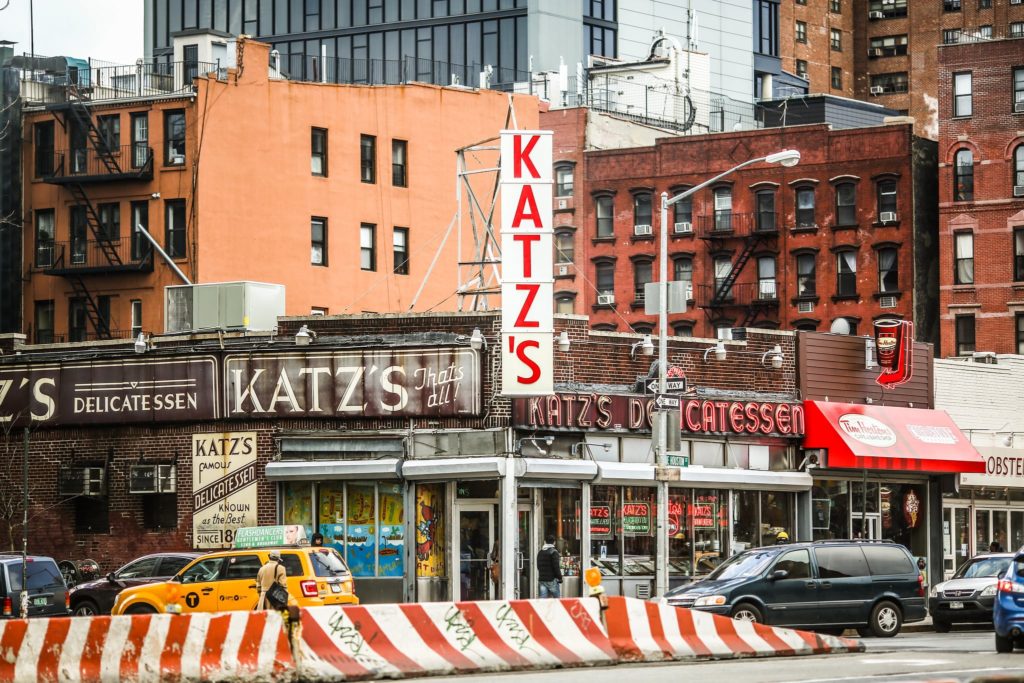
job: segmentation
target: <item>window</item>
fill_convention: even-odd
[[[325,177],[328,175],[327,154],[327,145],[328,133],[326,129],[313,127],[311,130],[311,174],[315,176],[320,176]]]
[[[842,71],[841,67],[832,66],[830,72],[831,88],[836,89],[843,89],[843,84]]]
[[[1015,149],[1014,156],[1014,186],[1024,186],[1024,145],[1020,145]]]
[[[772,568],[772,571],[786,571],[785,579],[807,579],[811,577],[810,566],[810,559],[808,550],[803,549],[787,552],[782,555]]]
[[[795,205],[796,204],[795,212],[796,224],[797,227],[812,227],[816,225],[815,208],[815,192],[813,188],[807,187],[796,189]]]
[[[34,343],[39,344],[46,344],[53,343],[54,339],[54,300],[44,300],[42,301],[36,301],[34,305],[34,318],[35,324]]]
[[[866,544],[861,547],[865,555],[869,566],[873,575],[888,575],[912,573],[914,569],[912,562],[903,549],[897,546],[872,545]]]
[[[70,255],[71,263],[77,265],[86,263],[87,249],[88,227],[85,207],[77,205],[70,207],[69,223],[70,239]]]
[[[878,264],[879,292],[884,293],[893,293],[899,291],[898,278],[898,250],[895,248],[887,247],[877,251]]]
[[[688,223],[692,224],[693,197],[691,196],[679,201],[673,205],[673,220],[675,224],[684,223]],[[678,194],[686,190],[679,189]]]
[[[645,300],[645,285],[653,281],[652,272],[652,262],[647,260],[634,262],[634,299],[635,303],[643,303]]]
[[[376,183],[376,137],[368,135],[360,135],[360,178],[363,183]]]
[[[1024,22],[1010,22],[1010,38],[1017,38],[1024,37]]]
[[[812,253],[804,253],[796,256],[797,285],[797,297],[812,297],[816,296],[816,255]]]
[[[55,232],[54,221],[55,213],[53,209],[37,210],[35,214],[35,266],[44,268],[54,264],[54,242]]]
[[[944,0],[944,11],[948,12],[959,11],[961,10],[961,0]]]
[[[717,299],[726,299],[732,297],[731,285],[727,285],[727,281],[732,271],[732,264],[731,259],[727,256],[716,256],[713,261],[714,275],[714,297]]]
[[[1014,229],[1014,281],[1024,281],[1024,228],[1019,227]]]
[[[181,581],[183,584],[192,583],[203,583],[213,581],[218,579],[224,558],[222,557],[216,557],[202,560],[188,568],[182,575]]]
[[[804,79],[808,79],[808,64],[806,60],[797,59],[795,63],[796,69],[796,75]]]
[[[833,28],[830,31],[830,46],[832,50],[837,51],[842,51],[842,43],[841,30]]]
[[[136,339],[142,331],[142,301],[138,299],[134,299],[130,301],[131,325],[131,338]]]
[[[978,9],[990,9],[992,6],[992,0],[978,0]]]
[[[186,223],[185,200],[181,199],[166,200],[166,205],[164,249],[171,258],[184,258],[186,254]]]
[[[993,34],[991,25],[980,25],[978,28],[978,37],[984,40],[990,40]]]
[[[100,229],[100,233],[99,237],[106,240],[119,240],[120,236],[120,203],[104,203],[97,206],[99,218]]]
[[[762,300],[775,300],[777,297],[776,274],[776,266],[775,257],[766,257],[757,258],[758,286],[758,298]]]
[[[165,165],[183,165],[185,161],[185,114],[183,110],[164,111]]]
[[[138,230],[138,225],[148,231],[148,207],[150,203],[146,200],[130,202],[130,238],[131,260],[140,261],[146,258],[150,253],[151,245],[148,239]]]
[[[972,113],[972,75],[970,72],[954,73],[954,109],[953,116],[970,116]]]
[[[143,496],[143,528],[157,530],[167,530],[177,528],[177,493],[168,493],[166,494],[152,494]],[[166,575],[172,575],[184,565],[179,565],[175,570],[172,566]],[[164,569],[168,569],[167,564],[168,558],[165,558],[163,563]]]
[[[731,221],[732,217],[732,195],[731,188],[725,187],[721,187],[714,190],[713,196],[714,202],[714,229],[727,231],[732,229]]]
[[[955,161],[953,170],[954,180],[954,186],[953,191],[954,197],[954,201],[973,201],[974,197],[974,191],[973,154],[971,150],[965,149],[961,149],[955,153]]]
[[[595,284],[599,295],[614,295],[614,263],[608,262],[600,262],[595,265],[596,276],[595,277]]]
[[[88,165],[88,130],[73,117],[70,122],[69,131],[69,145],[71,158],[70,163],[70,173],[77,174],[86,172]]]
[[[55,153],[54,144],[54,123],[52,120],[34,124],[35,164],[35,176],[40,177],[53,175]]]
[[[878,182],[876,186],[876,193],[878,217],[880,221],[883,213],[897,213],[897,181],[893,179],[883,179]]]
[[[184,74],[184,83],[190,85],[198,75],[199,71],[198,52],[198,44],[189,44],[183,46],[183,54],[182,58]]]
[[[574,167],[571,165],[561,165],[555,167],[555,186],[556,196],[561,197],[565,197],[572,196],[574,187]]]
[[[303,523],[317,529],[325,538],[325,548],[308,556],[317,577],[339,576],[349,569],[354,577],[400,577],[404,575],[404,555],[411,540],[404,536],[406,513],[400,484],[389,483],[328,481],[317,484],[317,507],[308,506],[298,515],[289,516],[286,508],[284,523]],[[285,499],[312,501],[311,488],[308,482],[295,482],[282,487]],[[433,485],[418,485],[416,496],[428,506],[437,504]],[[359,536],[354,535],[353,529],[359,529]],[[347,568],[341,553],[347,557]]]
[[[595,197],[596,231],[596,237],[600,238],[605,237],[611,237],[614,235],[613,228],[613,198],[607,195]]]
[[[795,4],[800,5],[805,5],[807,4],[807,0],[795,0]]]
[[[329,314],[329,309],[326,307],[322,307],[312,306],[310,316],[325,316]]]
[[[852,250],[838,252],[836,255],[837,259],[837,273],[836,296],[841,297],[853,297],[857,296],[856,287],[857,253]]]
[[[407,140],[392,140],[392,185],[396,187],[407,187],[408,183]]]
[[[972,315],[957,315],[955,318],[955,333],[956,355],[966,355],[973,354],[975,350],[975,317]]]
[[[824,579],[835,579],[870,576],[870,574],[865,557],[859,546],[840,546],[836,547],[815,547],[815,554],[818,566],[819,578]]]
[[[371,271],[376,271],[376,225],[363,223],[360,227],[360,266],[362,270]]]
[[[693,262],[691,257],[687,256],[676,257],[673,261],[673,280],[683,282],[687,300],[693,300]]]
[[[141,168],[147,166],[151,161],[151,151],[149,147],[148,118],[147,112],[135,112],[130,115],[131,126],[132,168]]]
[[[96,126],[99,136],[99,141],[103,148],[109,153],[115,154],[119,151],[120,145],[120,117],[118,114],[98,116],[96,120]]]
[[[872,94],[880,94],[903,93],[908,92],[909,84],[908,74],[904,72],[872,75],[870,83]]]
[[[908,37],[905,33],[901,35],[885,36],[871,39],[869,45],[869,57],[907,55]]]
[[[570,264],[574,262],[574,234],[570,231],[561,231],[555,234],[555,262],[561,264]]]
[[[649,226],[653,225],[652,212],[652,194],[645,192],[634,194],[634,226],[644,225]]]
[[[680,322],[672,324],[673,335],[683,337],[694,337],[694,322]]]
[[[326,266],[328,257],[327,250],[327,219],[323,217],[311,217],[311,265]]]
[[[847,226],[856,225],[857,221],[856,212],[856,195],[855,184],[851,182],[836,184],[835,190],[836,202],[836,225],[841,226]]]
[[[908,0],[869,0],[868,6],[869,12],[877,12],[882,14],[886,18],[907,16],[907,10]]]
[[[955,44],[960,42],[961,29],[944,29],[942,35],[942,40],[943,44]]]
[[[1015,315],[1016,331],[1016,354],[1024,354],[1024,314],[1019,313]]]
[[[409,228],[401,227],[395,227],[393,230],[393,263],[394,273],[406,275],[409,273]]]
[[[1013,72],[1013,112],[1024,111],[1024,68],[1016,68]]]
[[[960,232],[954,234],[955,247],[955,284],[974,284],[973,244],[973,233],[969,232]]]
[[[560,314],[570,314],[574,313],[574,295],[570,294],[557,294],[555,297],[555,313]]]
[[[755,18],[756,44],[759,53],[779,57],[778,37],[779,11],[779,4],[773,0],[760,0],[756,3],[755,10],[759,13]]]
[[[806,22],[802,21],[795,21],[795,39],[797,42],[806,43],[807,41],[807,26]]]
[[[841,13],[841,0],[830,0],[829,11],[835,13]]]
[[[757,213],[756,218],[756,227],[759,232],[776,232],[775,191],[766,190],[758,192],[756,196]]]
[[[68,313],[68,342],[81,342],[86,340],[87,332],[87,317],[86,304],[84,300],[79,298],[72,298],[69,300]]]

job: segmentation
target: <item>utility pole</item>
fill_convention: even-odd
[[[25,427],[23,431],[23,475],[22,479],[23,493],[23,528],[21,594],[20,599],[20,614],[23,619],[28,617],[27,561],[27,537],[29,500],[28,485],[29,428]]]

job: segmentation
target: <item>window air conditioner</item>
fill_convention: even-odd
[[[101,467],[71,467],[60,470],[59,493],[63,496],[102,496],[106,494],[105,470]]]
[[[692,223],[688,221],[681,222],[674,222],[674,232],[678,234],[687,234],[692,233]]]
[[[652,235],[653,231],[652,226],[648,224],[638,224],[634,226],[634,234],[638,236],[647,235]]]
[[[1024,112],[1024,100],[1020,101],[1014,102],[1014,113],[1020,113]]]
[[[868,52],[869,57],[879,57],[883,55],[883,50],[880,48],[871,48]]]
[[[870,94],[875,95],[879,95],[884,93],[884,88],[881,86],[870,86]]]
[[[613,305],[615,302],[615,298],[614,294],[599,294],[597,298],[597,305]]]
[[[176,491],[176,476],[175,465],[161,464],[132,466],[130,471],[129,488],[129,493],[138,494],[172,493]]]
[[[881,223],[892,223],[897,221],[897,212],[881,212],[879,217]]]
[[[897,300],[895,296],[881,296],[879,302],[880,300],[880,307],[884,309],[889,309],[896,308],[897,304]]]
[[[869,19],[884,19],[884,13],[880,11],[870,11],[869,14]]]
[[[561,209],[566,209],[568,205],[568,201],[565,199],[559,199],[558,202],[558,208]]]
[[[1013,187],[1013,197],[1024,197],[1024,185],[1017,185]]]
[[[572,264],[559,264],[557,267],[559,276],[566,276],[572,274]]]
[[[169,165],[182,165],[185,163],[185,159],[184,155],[171,155],[169,161]]]
[[[803,302],[798,302],[798,312],[802,314],[806,314],[813,313],[814,309],[814,302],[808,301]]]

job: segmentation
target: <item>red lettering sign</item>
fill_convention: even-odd
[[[513,138],[513,174],[515,178],[523,178],[523,166],[528,167],[532,178],[537,179],[541,177],[530,156],[535,146],[539,140],[539,136],[534,135],[530,137],[529,141],[524,148],[522,144],[523,136],[517,136]]]

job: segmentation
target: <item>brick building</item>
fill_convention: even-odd
[[[577,152],[582,142],[570,127],[556,131],[555,165],[575,169],[572,185],[557,202],[556,309],[588,314],[595,329],[652,331],[657,317],[644,314],[644,283],[657,280],[660,194],[680,192],[749,159],[792,147],[802,152],[801,162],[792,168],[758,165],[739,171],[674,208],[669,217],[670,279],[689,281],[689,312],[669,318],[674,335],[714,337],[719,328],[744,327],[827,330],[837,318],[847,319],[854,334],[868,334],[874,318],[899,317],[915,320],[919,340],[935,340],[937,333],[934,311],[937,294],[934,188],[934,143],[914,137],[909,123],[838,131],[822,125],[660,139],[645,147]],[[582,159],[572,167],[572,153]]]
[[[283,80],[269,63],[269,45],[241,39],[230,48],[240,63],[230,67],[225,36],[188,34],[176,37],[179,62],[81,69],[80,81],[68,83],[71,66],[50,72],[23,70],[24,241],[23,329],[34,342],[120,338],[164,330],[164,286],[184,284],[248,280],[285,284],[287,314],[404,309],[455,308],[458,268],[457,239],[443,239],[455,213],[456,149],[494,136],[505,125],[511,100],[520,127],[536,128],[537,100],[533,97],[420,84],[385,86],[337,85]],[[159,256],[135,227],[142,223],[168,257]],[[486,179],[472,180],[484,190]]]
[[[1018,37],[940,47],[939,100],[941,123],[939,143],[940,271],[941,356],[969,355],[975,352],[1024,353],[1024,137],[1021,132],[1024,115],[1024,70],[1019,66],[1024,42]]]

